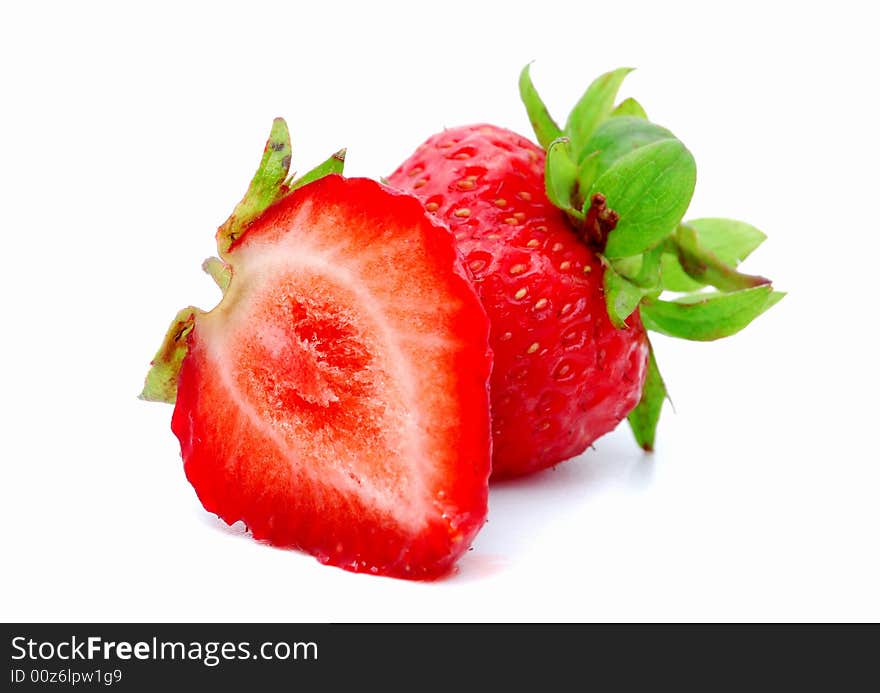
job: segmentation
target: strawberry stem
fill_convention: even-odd
[[[613,210],[607,207],[605,195],[596,192],[590,199],[590,205],[586,213],[581,232],[582,240],[600,252],[603,250],[609,233],[614,230],[619,220],[619,215]]]

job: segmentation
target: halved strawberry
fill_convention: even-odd
[[[223,301],[210,312],[191,310],[172,333],[171,345],[185,341],[186,353],[180,365],[172,427],[180,441],[185,471],[205,508],[231,523],[242,519],[255,538],[308,551],[321,561],[352,570],[411,578],[431,578],[445,573],[470,544],[485,519],[490,456],[487,381],[490,369],[487,319],[458,261],[450,234],[430,221],[419,202],[371,181],[330,175],[287,194],[252,221],[224,225],[218,238],[225,261],[213,260],[210,267],[225,287]]]

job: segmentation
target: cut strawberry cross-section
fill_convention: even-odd
[[[487,318],[460,264],[450,232],[431,221],[418,201],[369,180],[329,175],[285,195],[254,219],[223,248],[224,263],[215,259],[208,268],[224,289],[223,301],[211,311],[183,310],[166,338],[164,376],[177,387],[172,427],[180,441],[185,471],[205,508],[230,523],[242,520],[255,538],[309,552],[321,561],[355,571],[420,579],[442,576],[468,547],[486,518],[490,444],[487,382],[491,366]]]

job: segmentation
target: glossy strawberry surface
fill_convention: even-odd
[[[180,375],[172,426],[180,441],[186,474],[205,508],[231,523],[242,520],[256,539],[309,552],[321,561],[359,572],[423,579],[444,575],[467,548],[485,520],[490,457],[487,319],[456,254],[449,231],[431,221],[418,201],[371,181],[329,176],[295,191],[265,211],[231,246],[227,258],[232,274],[222,302],[211,312],[196,313]]]
[[[647,339],[637,312],[628,319],[626,329],[615,329],[608,317],[603,288],[603,266],[598,255],[578,239],[561,211],[546,199],[544,180],[544,151],[523,136],[488,124],[448,129],[430,138],[388,178],[391,184],[420,198],[428,211],[449,226],[490,321],[490,343],[495,355],[491,391],[494,478],[509,477],[537,471],[577,455],[602,435],[613,429],[639,401],[648,355]]]

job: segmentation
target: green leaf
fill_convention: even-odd
[[[688,226],[696,231],[698,244],[716,256],[718,260],[726,265],[734,268],[761,244],[766,239],[766,235],[755,227],[743,222],[729,219],[713,218],[705,218],[686,221]],[[695,291],[711,282],[699,282],[687,275],[679,260],[677,248],[673,252],[663,255],[661,272],[664,288],[672,291],[685,292]]]
[[[619,329],[627,328],[626,320],[634,311],[642,299],[643,295],[643,289],[617,273],[612,266],[608,265],[605,269],[603,279],[607,311],[612,324]]]
[[[734,291],[766,284],[770,284],[770,280],[760,276],[750,275],[738,272],[735,267],[721,261],[718,256],[700,243],[696,229],[684,223],[678,226],[675,233],[670,237],[668,244],[676,248],[679,265],[687,275],[701,285],[711,285],[723,291]]]
[[[612,112],[610,117],[633,116],[647,120],[648,117],[644,109],[639,102],[632,98],[627,98],[618,104]]]
[[[633,279],[634,283],[641,287],[646,293],[649,292],[659,291],[661,287],[660,262],[663,252],[662,244],[643,253],[641,257],[642,261],[638,273]]]
[[[332,155],[323,162],[299,178],[289,183],[289,190],[292,191],[330,174],[342,174],[347,150],[343,148]]]
[[[545,182],[548,199],[558,208],[571,213],[580,213],[572,207],[572,196],[575,191],[577,174],[577,168],[570,155],[569,139],[565,138],[558,138],[549,144],[545,164]]]
[[[782,300],[787,294],[787,292],[777,291],[772,291],[764,308],[764,313]]]
[[[654,447],[655,435],[663,403],[668,395],[666,387],[658,368],[652,348],[649,341],[649,355],[646,375],[639,403],[628,415],[628,422],[639,445],[646,451],[652,451]]]
[[[707,285],[688,276],[678,259],[678,250],[673,246],[671,246],[671,252],[663,253],[663,257],[660,260],[660,276],[663,282],[663,288],[668,291],[685,292],[689,292],[698,291]]]
[[[722,262],[735,266],[748,257],[766,238],[765,234],[753,226],[744,222],[730,219],[718,218],[702,218],[687,221],[688,225],[696,230],[700,243],[716,255]]]
[[[716,292],[696,294],[669,301],[647,299],[641,304],[640,313],[643,324],[648,329],[670,336],[699,341],[710,341],[735,334],[781,299],[785,293],[774,292],[770,286],[765,285],[729,293]]]
[[[640,273],[643,263],[643,255],[637,255],[623,258],[615,258],[611,263],[616,272],[629,279],[634,279]]]
[[[562,136],[562,132],[549,113],[533,84],[530,75],[530,65],[526,65],[521,72],[519,79],[519,89],[522,100],[526,108],[529,118],[538,141],[543,148],[547,149],[552,141]]]
[[[574,150],[577,154],[578,161],[589,153],[582,149],[598,126],[611,114],[618,91],[625,77],[631,72],[633,68],[621,68],[602,75],[592,82],[584,94],[571,111],[565,125],[564,134],[571,138]]]
[[[661,271],[662,285],[665,290],[676,292],[695,292],[707,285],[697,281],[687,275],[678,258],[677,249],[673,248],[673,252],[665,252],[661,259]]]
[[[606,266],[603,278],[607,311],[612,323],[619,328],[627,327],[625,321],[633,312],[645,296],[654,296],[660,293],[660,259],[663,248],[659,246],[641,255],[609,261],[605,260]]]
[[[178,380],[180,368],[187,351],[187,335],[193,330],[195,315],[200,312],[197,308],[189,307],[178,312],[174,320],[171,324],[159,349],[156,353],[151,363],[151,367],[146,377],[144,387],[139,397],[143,400],[169,403],[173,404],[176,400]]]
[[[596,177],[594,173],[595,167],[594,160],[599,157],[600,152],[594,151],[582,159],[577,165],[577,184],[580,195],[582,196],[584,192],[589,191]],[[589,208],[588,200],[585,197],[581,203],[582,212],[585,213]]]
[[[651,290],[656,290],[660,288],[660,259],[664,250],[664,245],[660,244],[640,255],[623,258],[617,258],[610,262],[615,271],[623,277],[644,288]]]
[[[229,285],[232,275],[231,267],[217,257],[208,257],[202,264],[202,268],[215,282],[222,292],[225,292]]]
[[[610,258],[624,257],[638,254],[655,245],[674,230],[686,211],[692,197],[696,179],[696,167],[693,157],[682,143],[674,139],[666,139],[641,147],[617,160],[593,185],[587,198],[598,192],[605,196],[609,208],[615,210],[620,216],[617,226],[609,235],[604,254]]]
[[[218,230],[217,235],[218,252],[223,258],[234,241],[254,219],[286,192],[285,185],[291,161],[291,147],[289,133],[286,123],[282,118],[276,118],[265,146],[263,156],[259,166],[251,181],[247,191],[230,216]]]
[[[583,189],[589,190],[595,180],[605,172],[615,162],[624,156],[641,147],[664,139],[674,139],[674,135],[668,130],[645,120],[629,116],[622,116],[608,119],[598,127],[584,149],[592,154],[582,161],[578,180]]]

